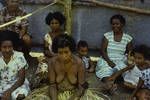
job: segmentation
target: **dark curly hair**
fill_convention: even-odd
[[[13,47],[16,48],[18,48],[21,44],[22,42],[19,37],[19,36],[20,35],[15,32],[7,30],[2,30],[4,31],[0,31],[0,47],[1,45],[3,42],[3,41],[7,41],[7,40],[12,42],[13,43]]]
[[[143,55],[145,59],[150,60],[150,48],[147,46],[143,44],[142,45],[136,46],[135,47],[133,50],[133,52],[134,52],[137,53],[135,52],[142,54]]]
[[[88,43],[86,41],[82,40],[80,40],[77,45],[77,49],[79,49],[81,47],[87,47],[88,49]]]
[[[112,25],[112,20],[115,19],[121,20],[120,21],[124,26],[126,24],[126,20],[125,19],[122,15],[118,14],[114,15],[110,18],[110,22]]]
[[[54,19],[58,20],[61,26],[62,25],[65,23],[66,19],[64,15],[60,12],[56,12],[52,13],[51,12],[49,13],[48,14],[45,19],[45,23],[48,25],[50,25],[50,22]]]
[[[66,34],[62,34],[57,37],[53,39],[52,46],[52,50],[54,53],[58,53],[58,49],[61,48],[70,47],[68,48],[72,51],[70,52],[74,52],[76,47],[76,45],[74,39],[70,36]]]

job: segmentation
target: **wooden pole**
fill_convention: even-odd
[[[83,3],[84,4],[90,5],[93,6],[98,6],[105,7],[113,9],[117,9],[131,12],[142,14],[146,15],[150,15],[150,10],[143,9],[130,7],[122,5],[108,3],[100,1],[94,0],[84,0]],[[82,4],[81,2],[80,4]],[[88,3],[90,4],[87,4]]]
[[[72,30],[72,0],[64,0],[64,13],[66,18],[66,22],[65,29],[69,36],[70,34],[71,36]]]

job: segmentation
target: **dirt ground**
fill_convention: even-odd
[[[37,58],[33,58],[33,57],[29,59],[28,60],[29,67],[26,73],[26,77],[27,77],[31,84],[31,87],[34,88],[36,87],[38,82],[36,80],[35,82],[35,77],[36,77],[35,73],[38,63]],[[117,90],[117,93],[115,95],[111,95],[107,93],[105,93],[105,96],[107,96],[111,99],[109,100],[129,100],[129,98],[128,98],[131,93],[131,92],[130,90],[126,90],[126,89],[120,86]],[[95,75],[95,73],[89,73],[87,74],[86,75],[86,79],[89,84],[89,88],[94,88],[100,91],[101,91],[101,88],[98,87],[103,87],[101,80],[100,82],[99,80]]]

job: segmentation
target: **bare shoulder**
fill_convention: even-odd
[[[46,62],[49,64],[54,64],[58,61],[57,58],[59,57],[56,56],[51,58],[46,58]]]
[[[81,65],[82,63],[82,62],[81,58],[77,57],[79,56],[73,55],[75,64]]]

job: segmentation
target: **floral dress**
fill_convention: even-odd
[[[10,88],[14,85],[18,78],[18,73],[20,70],[21,69],[25,67],[26,69],[27,67],[27,63],[23,55],[23,53],[15,51],[14,51],[12,56],[11,59],[7,65],[3,59],[2,53],[0,51],[0,96],[2,96],[4,92]],[[25,94],[23,95],[27,96],[30,90],[29,87],[29,83],[27,79],[25,79],[24,84],[20,87],[16,89],[16,90],[12,92],[11,97],[12,95],[12,100],[16,100],[17,96],[19,95],[17,94]]]
[[[12,15],[10,15],[9,11],[8,13],[8,9],[9,8],[5,7],[1,9],[0,12],[0,23],[1,25],[8,22],[16,19],[18,21],[16,23],[9,25],[0,29],[0,30],[4,29],[2,30],[9,30],[17,33],[21,36],[19,37],[22,38],[24,34],[22,34],[20,33],[23,27],[28,27],[29,25],[29,23],[27,19],[20,20],[21,17],[26,15],[26,13],[22,8],[18,8],[20,9],[14,13],[16,14]]]

